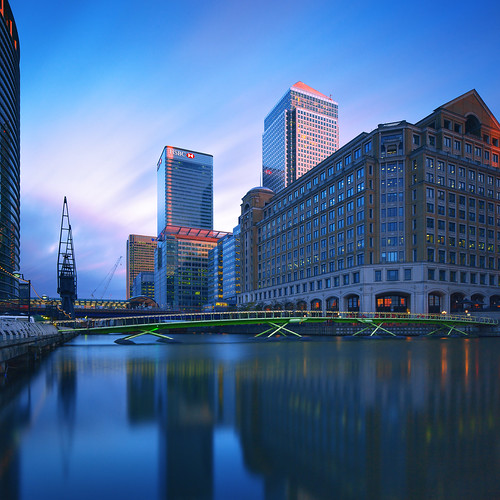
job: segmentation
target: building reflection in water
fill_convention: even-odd
[[[128,408],[130,420],[136,423],[149,419],[158,422],[160,433],[160,448],[159,465],[160,497],[171,499],[191,499],[209,500],[213,498],[213,438],[215,422],[215,368],[212,360],[184,361],[174,361],[167,364],[140,362],[130,359],[127,363]]]
[[[246,476],[260,482],[262,497],[268,500],[295,499],[319,500],[336,498],[383,499],[500,498],[500,480],[494,475],[500,464],[500,374],[497,361],[500,348],[489,339],[414,340],[381,341],[340,339],[314,342],[286,342],[188,347],[178,346],[154,357],[129,357],[94,360],[89,367],[84,359],[60,357],[50,372],[48,386],[56,384],[59,401],[59,426],[66,428],[66,449],[71,456],[71,438],[79,430],[74,418],[81,389],[79,378],[97,372],[105,380],[107,370],[126,374],[126,418],[131,429],[150,425],[155,431],[154,440],[158,450],[157,490],[159,498],[172,500],[229,498],[223,494],[234,472],[235,456],[218,463],[215,443],[219,432],[232,428],[238,437]],[[0,454],[0,489],[16,499],[19,470],[15,438],[32,419],[34,411],[24,389],[23,397],[15,399],[2,391]],[[113,480],[113,468],[106,470],[106,481]],[[243,479],[238,486],[244,493],[249,485]]]
[[[256,357],[250,361],[216,362],[204,358],[172,361],[164,365],[140,364],[129,369],[129,409],[134,408],[130,418],[138,418],[138,407],[161,423],[163,443],[160,466],[165,478],[164,490],[167,498],[190,498],[213,498],[213,434],[228,416],[225,408],[234,408],[234,419],[247,468],[264,479],[266,498],[372,498],[459,498],[466,490],[488,498],[493,464],[499,465],[497,442],[499,433],[499,376],[495,360],[487,356],[479,359],[478,340],[456,342],[411,340],[387,349],[383,342],[344,342],[332,348],[332,343],[310,343],[300,345],[280,345],[273,356]]]

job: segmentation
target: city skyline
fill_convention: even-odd
[[[92,6],[10,1],[19,33],[21,53],[21,270],[39,293],[55,297],[57,246],[63,197],[67,195],[73,228],[79,283],[78,297],[86,298],[101,281],[124,251],[128,234],[156,234],[156,166],[159,151],[168,143],[214,155],[214,230],[229,231],[237,224],[241,199],[250,188],[260,185],[263,120],[284,90],[299,80],[332,96],[340,104],[341,146],[363,131],[370,131],[380,123],[402,120],[415,121],[447,100],[475,88],[496,115],[500,114],[495,24],[500,6],[481,0],[476,6],[482,25],[476,36],[461,43],[456,29],[470,13],[468,6],[445,1],[440,4],[425,2],[413,11],[393,1],[382,7],[364,1],[343,7],[324,2],[309,3],[306,11],[300,2],[292,2],[285,12],[278,2],[239,6],[225,1],[213,6],[194,1],[183,5],[166,6],[154,1],[143,7],[138,21],[134,2],[108,2],[96,13]],[[105,298],[125,298],[125,266],[119,268]],[[287,30],[276,30],[276,24],[287,23]]]

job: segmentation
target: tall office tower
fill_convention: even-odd
[[[213,157],[207,154],[166,146],[157,164],[158,214],[158,245],[155,255],[155,301],[163,308],[179,311],[198,311],[208,301],[208,253],[217,243],[218,239],[226,234],[212,231],[213,223]]]
[[[263,193],[252,189],[243,199],[240,221],[242,238],[242,292],[239,298],[241,304],[259,303],[263,306],[369,312],[453,313],[468,310],[500,310],[500,124],[476,91],[472,90],[441,106],[415,124],[404,120],[380,125],[370,133],[362,133],[280,193],[268,195],[258,204],[252,200]]]
[[[262,154],[262,169],[263,186],[269,188],[277,193],[288,186],[298,178],[338,149],[339,145],[338,110],[338,104],[330,98],[301,82],[298,82],[290,88],[266,117],[264,123]]]
[[[158,235],[169,225],[213,230],[213,156],[203,153],[166,146],[163,151],[157,165],[157,186],[158,194],[157,199]]]
[[[20,67],[20,56],[19,41],[15,21],[8,0],[0,0],[0,154],[0,300],[16,299],[18,295],[18,281],[11,275],[19,271],[20,261]]]
[[[126,254],[126,277],[127,283],[126,298],[129,299],[134,296],[133,289],[133,284],[136,277],[143,272],[154,272],[154,260],[155,250],[157,246],[157,239],[151,236],[135,235],[130,235],[127,241]]]

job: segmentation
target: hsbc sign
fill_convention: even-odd
[[[167,158],[171,159],[175,157],[185,157],[190,159],[194,159],[195,158],[195,154],[193,153],[184,151],[169,147],[167,147],[167,153],[166,151]]]

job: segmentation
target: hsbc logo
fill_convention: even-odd
[[[190,159],[194,159],[195,158],[195,154],[176,149],[169,147],[167,147],[167,155],[166,153],[167,158],[172,159],[175,157],[173,156],[181,157],[185,157]]]

